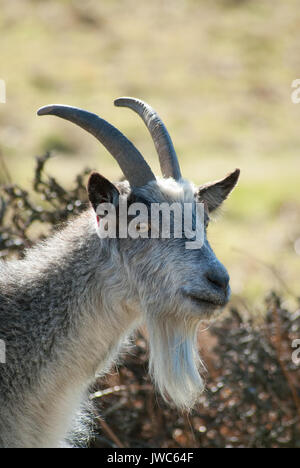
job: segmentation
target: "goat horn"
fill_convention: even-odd
[[[129,97],[122,97],[115,100],[114,104],[119,107],[129,107],[141,117],[146,125],[153,139],[159,158],[162,173],[164,177],[172,177],[176,180],[181,179],[181,172],[177,156],[170,136],[163,122],[154,109],[144,102],[138,99]]]
[[[75,107],[57,104],[53,104],[40,108],[37,113],[39,116],[44,115],[54,115],[72,122],[84,129],[93,135],[98,139],[117,161],[124,175],[132,186],[136,187],[140,187],[155,179],[155,177],[149,166],[140,153],[130,141],[116,128],[95,114],[89,112]]]

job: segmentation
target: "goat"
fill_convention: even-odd
[[[205,224],[209,223],[209,213],[218,208],[237,183],[239,172],[238,168],[223,179],[197,188],[194,184],[183,179],[173,144],[165,126],[156,112],[144,102],[134,98],[119,98],[114,102],[117,106],[130,108],[141,116],[151,135],[158,153],[163,177],[156,177],[138,150],[120,131],[96,115],[78,108],[60,105],[45,106],[38,111],[38,115],[54,115],[73,122],[95,136],[114,157],[122,170],[126,180],[114,184],[95,171],[91,174],[87,185],[90,207],[50,238],[29,249],[22,260],[0,261],[0,338],[6,345],[6,363],[0,365],[0,447],[51,447],[66,446],[75,418],[87,396],[88,389],[97,374],[106,372],[117,357],[121,346],[143,320],[149,331],[150,357],[149,370],[158,389],[164,398],[171,399],[179,409],[191,409],[204,387],[200,372],[201,364],[196,341],[197,329],[200,321],[217,313],[225,306],[230,296],[229,275],[210,247],[206,235],[201,249],[191,250],[185,249],[185,238],[120,238],[100,238],[97,229],[97,206],[103,202],[110,202],[117,208],[122,199],[129,206],[138,201],[150,205],[154,203],[192,203],[201,202],[205,204]]]

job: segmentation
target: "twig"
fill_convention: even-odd
[[[116,386],[108,388],[104,390],[95,392],[96,393],[91,394],[89,398],[92,400],[93,399],[100,398],[104,396],[119,392],[123,390],[125,390],[128,388],[124,385],[119,385],[121,386]]]
[[[89,398],[92,400],[98,398],[103,398],[101,397],[106,396],[123,391],[135,391],[146,390],[151,391],[153,390],[153,386],[149,384],[141,385],[131,384],[127,386],[125,385],[121,385],[108,388],[104,390],[95,392],[96,393],[91,394]]]
[[[97,419],[101,426],[103,430],[117,446],[117,447],[122,448],[126,448],[126,445],[124,445],[112,430],[104,420],[103,420],[98,416],[97,415]]]

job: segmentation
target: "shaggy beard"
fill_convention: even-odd
[[[150,357],[149,370],[157,388],[166,401],[169,397],[179,409],[190,410],[195,404],[198,398],[204,389],[204,384],[199,372],[199,367],[204,367],[199,356],[197,346],[197,333],[199,321],[194,318],[187,318],[186,321],[172,317],[155,318],[148,320],[148,327],[150,346]]]

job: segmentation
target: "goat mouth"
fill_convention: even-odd
[[[199,307],[205,307],[210,309],[212,308],[216,309],[217,308],[223,307],[226,305],[227,301],[218,301],[210,299],[200,297],[193,294],[189,294],[185,293],[184,295],[186,299],[187,299]]]
[[[216,306],[220,306],[221,305],[213,301],[205,299],[203,299],[193,295],[188,295],[190,296],[187,296],[192,302],[197,304],[200,305]]]

